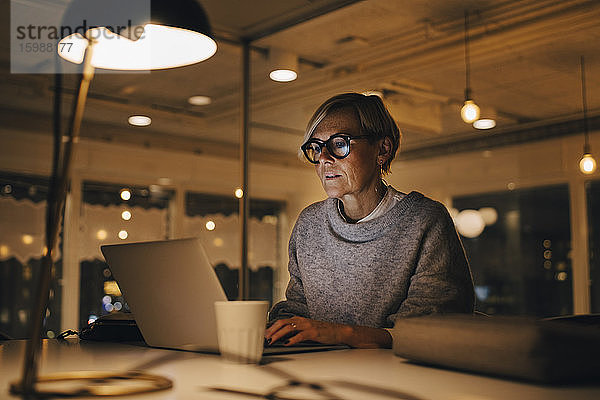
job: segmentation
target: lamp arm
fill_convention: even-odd
[[[87,94],[94,70],[91,64],[93,42],[89,41],[84,59],[83,71],[80,77],[80,84],[74,104],[73,115],[70,122],[68,134],[65,138],[64,150],[60,130],[60,88],[55,88],[55,109],[53,170],[48,194],[46,216],[46,247],[43,254],[40,278],[30,318],[31,322],[30,338],[26,345],[23,369],[23,377],[20,383],[11,385],[11,392],[15,394],[35,395],[36,391],[35,386],[38,374],[38,359],[42,338],[43,323],[46,316],[53,265],[53,254],[56,244],[63,210],[69,185],[74,146],[78,140]],[[60,79],[56,79],[56,83],[60,83]]]

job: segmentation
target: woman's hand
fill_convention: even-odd
[[[384,329],[348,325],[332,323],[295,316],[290,318],[275,321],[265,332],[265,338],[269,344],[273,343],[285,337],[284,345],[289,346],[304,341],[310,340],[325,344],[346,344],[352,347],[361,348],[391,348],[392,344],[392,339],[390,334]]]
[[[284,345],[289,346],[304,341],[310,340],[326,344],[336,344],[343,343],[341,339],[341,331],[352,329],[349,325],[335,324],[296,316],[291,318],[278,320],[273,323],[265,332],[265,336],[268,344],[273,343],[285,337]]]

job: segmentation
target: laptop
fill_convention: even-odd
[[[225,293],[199,239],[185,239],[106,245],[101,246],[101,250],[135,318],[138,327],[148,346],[202,352],[218,353],[218,347],[214,301],[227,301]],[[344,345],[325,345],[316,343],[305,343],[298,346],[265,346],[265,355],[349,348]]]

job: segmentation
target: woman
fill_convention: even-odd
[[[273,306],[269,319],[274,321],[264,334],[269,344],[281,340],[290,345],[306,340],[332,344],[341,343],[356,347],[392,347],[390,331],[396,318],[446,312],[472,312],[474,299],[472,279],[464,251],[448,212],[443,205],[416,192],[405,194],[384,183],[381,177],[388,172],[401,140],[399,129],[379,97],[348,93],[332,97],[319,107],[309,122],[301,148],[305,156],[313,165],[329,199],[312,204],[302,211],[293,230],[289,245],[289,267],[290,279],[286,292],[286,300]]]

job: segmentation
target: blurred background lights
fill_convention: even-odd
[[[271,215],[264,215],[261,222],[273,225],[276,225],[277,223],[277,216]]]
[[[222,247],[224,244],[224,242],[222,238],[221,238],[218,237],[213,240],[213,245],[216,247]]]
[[[188,98],[188,103],[192,105],[198,106],[207,105],[211,104],[212,100],[210,97],[201,95],[196,95]]]
[[[23,324],[27,323],[29,314],[27,310],[23,309],[19,309],[17,314],[18,316],[18,318],[21,324]]]
[[[5,245],[0,245],[0,257],[4,258],[8,256],[10,251],[9,247]]]
[[[120,191],[120,196],[122,200],[128,201],[131,197],[131,193],[129,189],[128,189],[125,188]]]
[[[128,235],[128,232],[125,230],[121,230],[120,232],[119,230],[118,237],[123,240],[127,239]]]
[[[558,272],[556,275],[556,280],[561,281],[565,281],[567,278],[567,273],[565,272]]]
[[[102,302],[103,304],[107,304],[112,302],[112,300],[111,296],[105,295],[104,297],[103,295]]]
[[[132,215],[130,211],[126,210],[121,213],[121,218],[126,221],[129,221],[131,219]]]
[[[104,305],[104,309],[108,312],[112,312],[114,309],[114,308],[113,304],[109,303],[108,303]]]
[[[485,286],[477,285],[474,288],[474,289],[476,296],[479,300],[484,301],[488,298],[490,293],[490,289],[489,286]]]
[[[10,194],[12,191],[12,186],[8,184],[4,186],[2,190],[4,194]]]
[[[163,189],[161,185],[152,184],[154,185],[150,185],[149,188],[150,192],[156,194],[163,192]]]
[[[96,238],[99,240],[105,240],[107,237],[107,231],[103,229],[99,229],[96,234]]]
[[[458,231],[462,236],[469,238],[474,238],[479,236],[483,231],[485,227],[485,223],[480,213],[476,210],[466,209],[467,210],[460,211],[455,218],[455,224]]]
[[[236,198],[242,198],[243,196],[243,190],[241,188],[237,188],[234,193]]]
[[[130,125],[143,127],[144,126],[149,126],[151,123],[151,118],[147,116],[141,115],[133,115],[128,118],[128,122]]]
[[[25,245],[29,245],[32,244],[34,239],[33,236],[32,236],[28,234],[24,234],[23,236],[22,234],[22,241]]]
[[[211,231],[214,230],[216,225],[215,224],[212,220],[208,220],[205,225],[207,230]]]
[[[492,225],[497,221],[498,215],[496,209],[492,207],[483,207],[478,210],[480,214],[483,219],[486,226]]]
[[[161,177],[157,179],[157,183],[164,186],[172,184],[172,179],[168,177]]]
[[[114,310],[119,311],[122,309],[122,303],[117,301],[113,304],[114,308]]]

